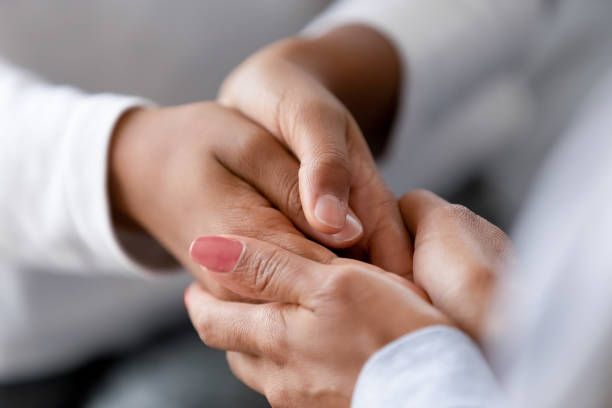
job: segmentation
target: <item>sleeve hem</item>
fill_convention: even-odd
[[[406,335],[382,348],[367,361],[360,374],[355,387],[351,407],[356,408],[388,407],[386,406],[421,408],[436,406],[441,408],[478,407],[500,407],[501,393],[498,385],[487,363],[478,348],[468,336],[455,328],[444,326],[431,326]]]
[[[95,259],[101,259],[109,273],[133,274],[143,277],[152,277],[155,270],[135,260],[126,252],[113,225],[108,194],[108,155],[110,142],[116,123],[123,114],[132,108],[153,105],[148,101],[134,97],[106,94],[100,94],[87,97],[78,106],[69,120],[66,132],[67,147],[64,171],[65,189],[70,213],[79,236]],[[162,249],[158,247],[153,250],[158,252]]]

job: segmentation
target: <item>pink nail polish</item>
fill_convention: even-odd
[[[215,272],[229,272],[233,270],[243,251],[244,245],[242,242],[232,239],[216,236],[211,236],[207,237],[200,237],[193,241],[190,248],[190,257],[201,265]]]

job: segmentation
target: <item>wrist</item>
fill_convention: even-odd
[[[152,109],[146,108],[135,108],[126,112],[120,117],[115,126],[109,147],[108,164],[108,186],[110,205],[114,223],[122,228],[132,230],[143,229],[134,210],[131,197],[133,190],[133,179],[138,177],[135,169],[143,167],[134,151],[142,130],[143,123],[148,122],[148,117]]]

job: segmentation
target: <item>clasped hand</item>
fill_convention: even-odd
[[[138,228],[151,235],[197,279],[186,293],[186,305],[195,327],[206,344],[229,351],[228,358],[233,372],[249,386],[265,394],[274,406],[347,406],[359,371],[371,354],[400,336],[430,325],[455,325],[479,340],[482,336],[484,316],[499,265],[508,251],[508,239],[500,230],[461,207],[451,205],[431,193],[419,191],[408,194],[398,204],[380,176],[353,112],[368,112],[359,116],[361,128],[372,128],[388,115],[393,97],[381,91],[398,85],[381,86],[382,80],[362,71],[354,76],[362,86],[370,76],[375,86],[360,90],[311,53],[311,42],[298,40],[276,44],[253,56],[231,74],[222,87],[218,102],[207,102],[170,108],[142,108],[128,112],[117,125],[110,149],[110,189],[116,221],[126,227]],[[347,32],[333,33],[314,45],[347,64],[369,45],[382,65],[390,47],[379,36],[361,28],[349,28]],[[371,98],[384,108],[379,115],[355,102]],[[361,44],[345,61],[337,51],[345,49],[347,44]],[[340,258],[331,249],[341,249],[347,258]]]

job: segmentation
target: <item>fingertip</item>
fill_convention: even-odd
[[[192,290],[192,288],[194,284],[192,283],[185,289],[183,297],[183,301],[185,309],[189,309],[191,303],[190,302],[190,297]]]
[[[229,238],[221,236],[205,236],[197,238],[193,241],[190,247],[189,252],[191,259],[198,263],[203,267],[214,272],[223,273],[231,272],[235,267],[245,249],[245,244],[237,239]]]
[[[362,224],[355,214],[351,211],[346,214],[346,220],[344,226],[341,231],[331,236],[332,240],[341,244],[353,243],[357,241],[363,236],[364,229]]]
[[[351,246],[358,242],[364,235],[364,226],[351,209],[350,208],[345,218],[345,223],[342,229],[335,233],[325,233],[316,228],[311,235],[312,237],[326,246],[334,248],[346,248]]]

